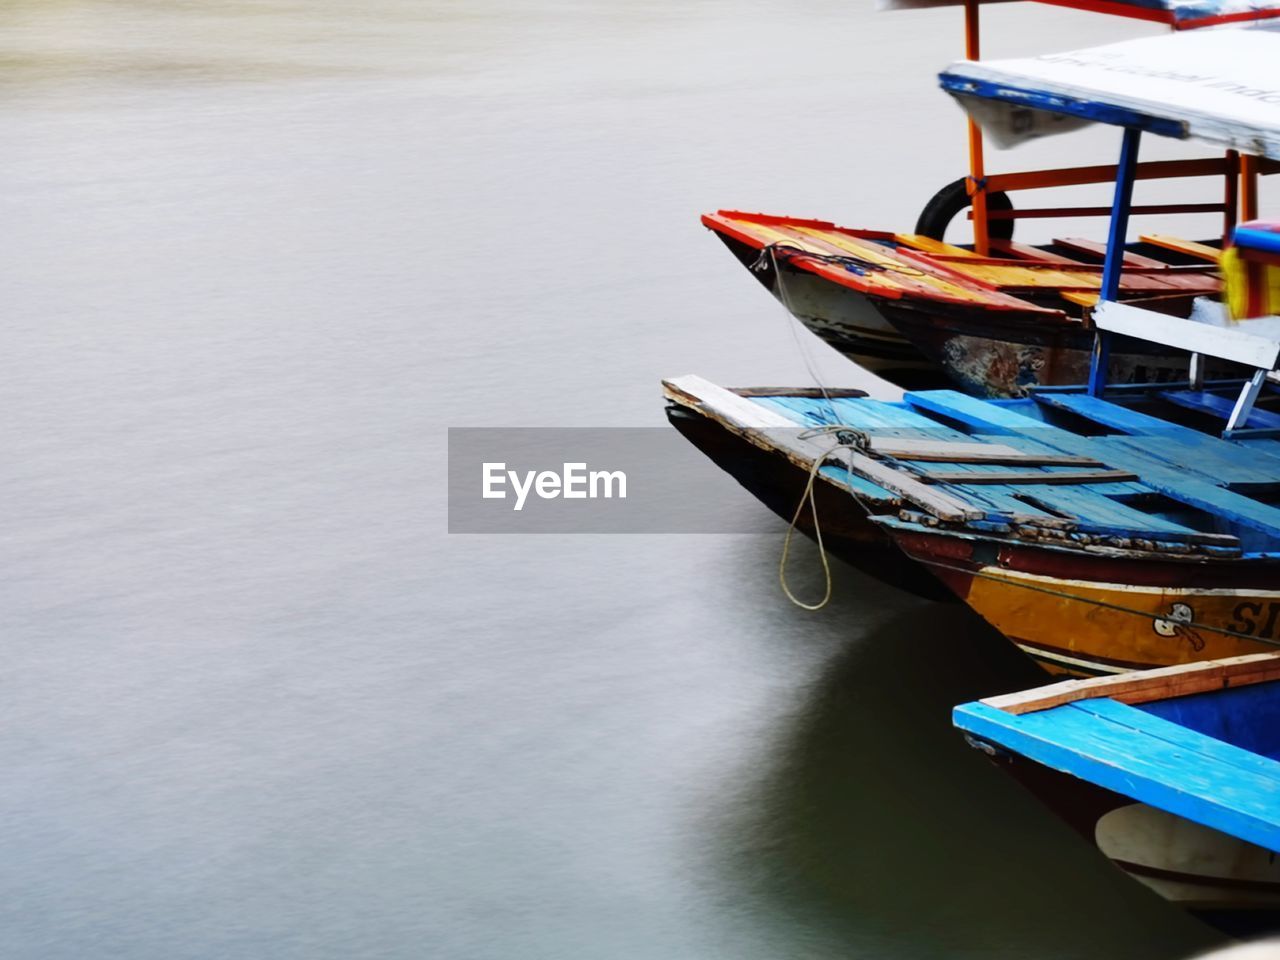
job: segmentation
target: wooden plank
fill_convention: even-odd
[[[747,388],[726,388],[741,397],[797,397],[819,399],[863,398],[868,396],[867,391],[858,388],[810,387],[751,387]]]
[[[818,459],[834,458],[836,462],[845,462],[853,473],[949,522],[961,522],[985,518],[986,512],[924,484],[907,473],[845,448],[835,452],[834,437],[826,443],[800,436],[804,426],[694,374],[663,381],[664,391],[669,398],[717,413],[723,419],[742,429],[747,436],[754,436],[767,442],[766,446],[786,453],[792,461],[808,469]]]
[[[747,223],[755,232],[754,242],[775,238],[782,243],[794,243],[795,239],[819,240],[834,247],[845,255],[873,264],[875,268],[861,275],[851,273],[843,267],[818,260],[800,260],[796,266],[839,284],[862,290],[874,289],[877,294],[899,299],[903,294],[913,294],[921,298],[967,304],[981,304],[985,309],[1018,311],[1061,317],[1061,311],[1037,305],[1008,294],[945,267],[927,256],[901,247],[896,251],[874,241],[842,233],[795,225],[781,224],[774,227],[763,227],[753,221]]]
[[[987,297],[982,290],[957,282],[955,278],[919,269],[914,263],[906,263],[889,248],[875,242],[836,233],[826,233],[805,227],[786,228],[786,233],[801,239],[817,240],[831,245],[837,255],[849,256],[866,261],[882,269],[872,275],[879,277],[891,276],[894,284],[904,289],[918,290],[926,295],[942,295],[965,302],[983,302]]]
[[[1051,453],[1026,452],[1004,444],[985,442],[957,441],[871,436],[871,450],[879,455],[911,460],[964,463],[1031,464],[1102,466],[1102,462],[1090,458]]]
[[[670,399],[689,401],[696,405],[709,405],[738,426],[750,428],[789,427],[802,430],[803,425],[750,400],[696,375],[686,375],[662,380],[664,391]]]
[[[801,439],[800,434],[809,427],[789,418],[770,407],[741,398],[735,403],[723,395],[735,396],[729,391],[694,375],[663,380],[664,397],[696,412],[719,424],[730,433],[763,450],[781,455],[798,468],[806,471],[811,469],[814,459],[826,456],[830,449],[810,440]],[[822,467],[819,473],[832,483],[880,506],[897,509],[902,501],[890,491],[842,469],[838,478]],[[782,445],[765,435],[765,430],[786,428],[785,441]]]
[[[1192,321],[1125,304],[1106,301],[1098,304],[1093,313],[1093,322],[1100,329],[1149,341],[1266,370],[1274,369],[1280,353],[1280,342],[1234,329],[1218,327]]]
[[[1112,698],[1097,698],[1074,702],[1072,708],[1108,722],[1135,727],[1142,733],[1184,750],[1198,752],[1204,748],[1204,738],[1213,734],[1183,726],[1167,718],[1146,710],[1137,711],[1128,703]],[[1221,745],[1215,750],[1216,758],[1244,770],[1273,777],[1277,775],[1277,760],[1218,738]],[[1184,695],[1175,688],[1171,694],[1173,698]],[[1209,692],[1201,690],[1187,690],[1187,694]]]
[[[1106,244],[1082,238],[1067,237],[1069,238],[1055,238],[1053,244],[1072,250],[1096,256],[1101,260],[1105,258],[1107,251]],[[1127,251],[1123,254],[1123,264],[1127,267],[1138,267],[1168,269],[1170,265],[1165,262]]]
[[[1099,294],[1096,292],[1074,291],[1062,291],[1060,296],[1066,300],[1084,307],[1093,307],[1099,301]]]
[[[981,285],[993,291],[1014,288],[1031,290],[1045,288],[1097,288],[1100,284],[1100,274],[1095,270],[1082,270],[1075,272],[1066,272],[1043,264],[993,263],[988,260],[969,262],[969,258],[943,261],[902,249],[902,256],[928,269],[946,273],[960,280]]]
[[[963,258],[981,258],[981,255],[969,250],[924,235],[903,233],[893,235],[896,242],[926,253],[943,254]]]
[[[1117,165],[1109,164],[1001,174],[987,174],[987,187],[989,191],[1013,191],[1049,187],[1098,183],[1113,183],[1116,177]],[[1137,164],[1135,174],[1136,180],[1227,175],[1228,168],[1223,157],[1188,160],[1148,161]]]
[[[1133,410],[1118,404],[1082,393],[1055,393],[1035,393],[1034,398],[1037,403],[1072,413],[1099,425],[1133,435],[1172,436],[1200,442],[1206,435],[1198,431]]]
[[[1120,447],[1127,453],[1141,454],[1163,468],[1185,471],[1224,487],[1246,484],[1253,486],[1273,487],[1280,482],[1280,464],[1275,457],[1232,444],[1203,433],[1199,443],[1185,444],[1167,437],[1118,435],[1095,438],[1097,446],[1104,452]]]
[[[958,499],[944,495],[899,470],[893,468],[846,448],[842,453],[847,457],[850,470],[911,502],[947,522],[962,522],[984,519],[986,511],[978,509]]]
[[[1036,688],[982,699],[980,702],[1005,712],[1017,715],[1048,709],[1081,700],[1104,697],[1131,704],[1261,682],[1280,678],[1280,654],[1263,653],[1145,670],[1116,675],[1068,680]]]
[[[1082,265],[1080,261],[1041,249],[1041,248],[1008,240],[992,239],[989,244],[991,249],[1008,256],[1020,258],[1035,262],[1075,266]]]
[[[1280,509],[1223,488],[1184,467],[1178,468],[1120,446],[1102,446],[1099,442],[1106,438],[1082,437],[1018,414],[992,403],[968,397],[955,391],[908,392],[905,399],[910,405],[951,418],[987,433],[1003,436],[1025,434],[1068,453],[1095,457],[1102,451],[1102,459],[1118,468],[1135,470],[1142,483],[1174,500],[1280,539]],[[1207,441],[1217,440],[1206,436]]]
[[[1163,391],[1159,395],[1169,402],[1204,413],[1220,417],[1225,420],[1232,413],[1236,400],[1205,391],[1187,390],[1183,391]],[[1254,408],[1247,421],[1247,427],[1270,429],[1280,428],[1280,414]],[[1276,476],[1277,482],[1280,482],[1280,476]]]
[[[1088,484],[1139,481],[1139,476],[1132,472],[1122,470],[1084,471],[1040,471],[1034,471],[987,473],[968,473],[937,471],[921,472],[921,478],[931,483],[968,484],[986,484],[995,483],[1016,485],[1031,484]]]
[[[1184,240],[1174,236],[1159,234],[1140,235],[1140,241],[1177,252],[1215,264],[1219,262],[1221,251],[1205,244]]]
[[[945,272],[995,292],[1018,293],[1048,289],[1089,291],[1100,289],[1102,273],[1100,265],[1059,265],[1028,261],[1022,262],[930,255],[902,249],[903,258],[914,260],[936,272]],[[1220,285],[1216,279],[1203,275],[1173,274],[1166,265],[1158,271],[1146,269],[1127,271],[1121,278],[1121,291],[1130,294],[1166,294],[1173,291],[1210,293],[1218,291]]]
[[[1239,542],[1234,538],[1201,533],[1178,523],[1143,512],[1102,492],[1098,486],[1081,486],[1041,485],[1025,490],[1019,499],[1050,511],[1080,518],[1078,530],[1129,539],[1171,540],[1182,543],[1200,543],[1217,546],[1233,546]],[[1150,489],[1138,484],[1127,485],[1148,493]],[[1108,491],[1114,490],[1114,486],[1106,485]]]
[[[979,702],[958,707],[953,716],[956,725],[976,736],[1049,767],[1155,807],[1272,850],[1280,850],[1280,812],[1274,800],[1280,785],[1280,765],[1272,760],[1266,773],[1241,767],[1233,747],[1211,737],[1198,736],[1195,748],[1179,747],[1144,732],[1146,714],[1134,708],[1128,725],[1092,714],[1072,704],[1023,716],[1012,716]]]

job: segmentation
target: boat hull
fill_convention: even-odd
[[[1088,381],[1095,333],[1078,323],[1049,323],[1038,317],[979,310],[953,305],[884,301],[880,312],[921,354],[941,369],[952,383],[971,395],[995,398],[1026,397],[1036,387],[1078,384]],[[1183,380],[1188,376],[1188,355],[1157,344],[1118,336],[1112,342],[1108,378],[1110,384],[1160,383]],[[1235,372],[1226,364],[1214,363],[1210,377],[1229,377]]]
[[[1280,859],[1270,851],[1220,831],[1190,821],[985,743],[978,744],[994,761],[1134,879],[1170,901],[1233,935],[1253,935],[1280,930]]]
[[[1050,672],[1089,676],[1272,651],[1280,634],[1280,565],[1270,560],[1196,562],[1188,559],[1125,556],[1121,550],[1107,554],[930,532],[911,527],[894,529],[893,537],[906,554],[928,568],[960,599]]]
[[[934,381],[939,379],[936,365],[925,358],[885,317],[872,298],[785,263],[764,262],[757,267],[760,250],[722,233],[716,233],[727,248],[777,300],[803,324],[835,349],[865,368],[882,375],[896,372],[905,375],[932,374]]]

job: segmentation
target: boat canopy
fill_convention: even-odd
[[[1054,5],[1168,24],[1177,29],[1187,29],[1226,23],[1255,21],[1280,16],[1280,0],[1040,0]],[[962,5],[966,0],[877,0],[877,10],[915,9],[925,7]],[[982,4],[1007,0],[981,0]]]
[[[1223,28],[1165,35],[1029,58],[956,62],[940,75],[940,83],[1002,147],[1098,121],[1177,138],[1193,138],[1245,153],[1280,159],[1280,30],[1258,25],[1247,28]]]

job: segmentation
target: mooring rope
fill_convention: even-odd
[[[833,593],[833,582],[830,566],[823,542],[814,492],[814,485],[819,471],[831,454],[840,449],[857,450],[870,450],[870,437],[865,433],[848,425],[834,424],[805,430],[798,434],[798,439],[806,439],[829,434],[836,434],[837,442],[813,460],[804,490],[787,530],[779,563],[779,582],[786,597],[795,605],[805,610],[816,611],[824,608],[829,602]],[[790,588],[787,579],[786,570],[792,538],[806,502],[810,505],[817,545],[825,580],[825,590],[822,599],[815,604],[807,603],[796,596]],[[861,506],[862,501],[854,491],[849,491]]]

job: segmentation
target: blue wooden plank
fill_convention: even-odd
[[[1280,441],[1272,439],[1253,439],[1225,440],[1106,401],[1080,394],[1037,394],[1036,400],[1044,406],[1071,412],[1100,425],[1129,435],[1158,437],[1177,442],[1180,446],[1166,458],[1176,463],[1192,463],[1211,450],[1214,457],[1253,471],[1261,471],[1276,479],[1280,479]]]
[[[1197,533],[1194,529],[1170,520],[1146,513],[1084,487],[1058,486],[1026,487],[1018,492],[1035,498],[1057,511],[1074,515],[1098,531],[1105,529],[1118,535],[1137,536],[1158,539],[1172,535],[1183,535]]]
[[[1164,391],[1159,396],[1170,402],[1190,409],[1220,417],[1225,421],[1233,411],[1235,399],[1206,391],[1182,390],[1184,391]],[[1245,423],[1244,428],[1258,428],[1271,429],[1280,428],[1280,414],[1254,408]]]
[[[1222,441],[1212,444],[1187,444],[1176,438],[1149,436],[1113,435],[1097,439],[1109,446],[1116,445],[1141,454],[1158,463],[1177,469],[1190,471],[1217,485],[1246,484],[1280,484],[1280,462],[1267,455],[1256,454],[1234,444]]]
[[[1188,697],[1181,696],[1139,705],[1127,705],[1108,698],[1100,698],[1078,701],[1073,705],[1079,710],[1157,738],[1181,749],[1201,751],[1209,740],[1214,743],[1214,758],[1245,770],[1271,777],[1280,776],[1280,766],[1274,758],[1259,753],[1255,747],[1234,743],[1222,736],[1221,724],[1215,731],[1206,724],[1198,726],[1176,720],[1178,703],[1190,700],[1211,700],[1216,702],[1209,708],[1214,714],[1230,712],[1224,695],[1239,692],[1262,696],[1268,702],[1280,706],[1274,682],[1241,687],[1234,687]],[[1253,726],[1253,715],[1241,719]],[[1280,805],[1280,794],[1274,800]]]
[[[1074,704],[1017,716],[977,702],[955,708],[953,719],[957,727],[1043,765],[1280,853],[1280,763],[1271,775],[1245,769],[1220,756],[1220,743],[1204,736],[1197,749],[1176,745],[1079,709]]]
[[[963,440],[968,439],[965,435],[914,411],[902,404],[896,404],[865,398],[834,398],[829,401],[824,398],[778,396],[774,397],[751,397],[752,402],[794,420],[797,424],[810,427],[831,426],[845,426],[877,436],[910,437]]]
[[[1217,486],[1190,473],[1160,464],[1147,456],[1114,444],[1106,447],[1104,437],[1082,437],[1023,416],[1008,409],[952,391],[926,391],[906,394],[906,401],[917,408],[928,410],[999,438],[1021,433],[1068,453],[1095,457],[1114,467],[1138,473],[1144,484],[1172,499],[1258,531],[1279,541],[1268,549],[1280,547],[1280,510]]]
[[[954,390],[909,391],[903,399],[911,407],[944,417],[987,434],[1008,435],[1020,435],[1056,446],[1043,438],[1054,435],[1056,428],[1023,415],[1005,406],[969,397]]]
[[[901,499],[889,491],[870,481],[850,472],[847,468],[830,462],[818,469],[821,474],[849,487],[854,494],[874,501],[887,502],[895,502]]]
[[[1207,435],[1183,426],[1135,411],[1121,405],[1085,394],[1071,393],[1048,393],[1035,395],[1036,402],[1048,407],[1065,410],[1083,417],[1097,424],[1129,434],[1173,435],[1189,439],[1205,439]]]

